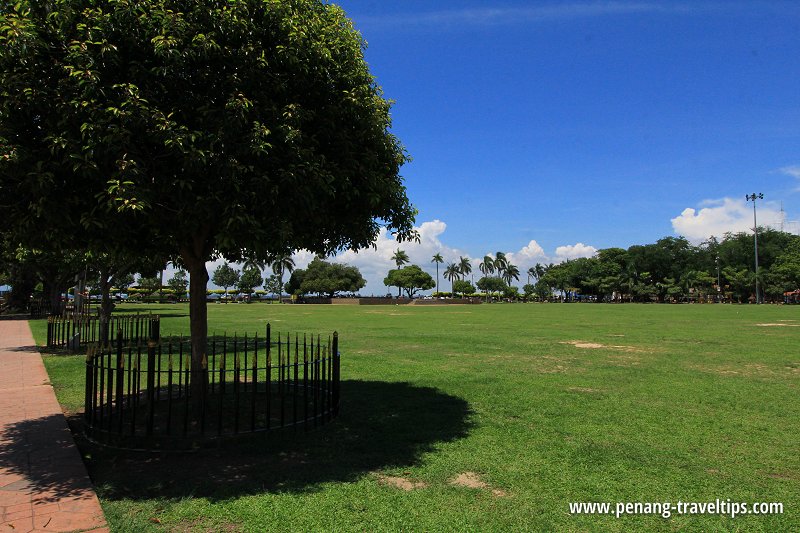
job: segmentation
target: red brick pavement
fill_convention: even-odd
[[[96,495],[52,388],[40,355],[36,349],[27,321],[21,320],[0,320],[0,533],[91,531],[97,533],[109,530]]]

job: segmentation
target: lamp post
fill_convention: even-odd
[[[756,214],[756,200],[765,198],[764,197],[763,193],[754,193],[746,196],[747,201],[752,201],[754,209],[754,245],[755,267],[755,290],[756,304],[760,303],[758,275],[758,245],[757,236],[758,232]]]
[[[720,276],[720,272],[719,255],[717,254],[715,259],[717,275],[717,303],[719,303],[720,299],[721,291]]]

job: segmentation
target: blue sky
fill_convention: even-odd
[[[593,253],[595,249],[653,242],[663,236],[680,234],[697,243],[708,235],[752,227],[752,207],[745,204],[746,193],[763,192],[766,198],[759,206],[759,222],[779,226],[781,201],[785,210],[785,228],[797,233],[800,206],[800,2],[639,2],[403,1],[337,0],[367,41],[366,59],[387,97],[394,100],[393,129],[414,160],[402,169],[410,198],[419,210],[418,224],[425,229],[422,244],[400,246],[410,251],[413,260],[433,272],[429,256],[441,249],[449,261],[462,254],[477,259],[499,250],[511,254],[523,271],[537,262],[550,262]],[[364,293],[386,293],[380,281],[391,263],[388,257],[397,244],[382,235],[373,251],[341,254],[338,259],[359,266],[370,282]],[[301,266],[308,258],[301,252],[296,258]]]

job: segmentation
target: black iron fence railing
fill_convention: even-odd
[[[124,344],[144,343],[151,338],[153,325],[159,323],[161,318],[157,315],[143,314],[131,314],[127,315],[112,315],[107,322],[102,322],[98,315],[49,316],[47,327],[47,348],[68,348],[76,350],[101,341],[105,329],[105,337],[112,345],[121,338]]]
[[[153,337],[146,343],[126,343],[123,335],[117,335],[113,344],[89,346],[86,362],[85,405],[85,426],[88,437],[103,444],[133,449],[184,449],[196,447],[209,440],[236,434],[263,432],[290,427],[304,430],[324,424],[338,414],[340,391],[340,361],[337,332],[327,338],[304,334],[274,334],[268,324],[264,336],[224,336],[208,338],[207,353],[196,370],[191,369],[191,340],[178,338],[158,338],[158,324],[151,327]]]

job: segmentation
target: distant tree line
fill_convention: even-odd
[[[536,299],[549,299],[555,295],[566,301],[589,299],[597,301],[659,302],[707,299],[724,299],[735,302],[747,302],[755,299],[754,239],[752,233],[726,233],[721,240],[713,237],[696,246],[681,237],[665,237],[652,244],[631,246],[627,249],[617,248],[601,249],[594,257],[574,259],[555,265],[544,266],[535,273],[534,282],[526,284],[523,289],[526,297]],[[800,288],[800,237],[768,228],[759,228],[758,240],[759,280],[759,296],[762,301],[781,301],[785,292]]]
[[[523,299],[530,301],[584,301],[651,302],[722,300],[742,303],[755,300],[756,273],[753,234],[748,232],[727,233],[720,239],[712,237],[696,246],[683,237],[665,237],[651,244],[602,249],[593,257],[573,259],[557,264],[536,264],[523,273],[528,277],[522,293],[512,283],[520,278],[520,269],[501,252],[485,256],[477,267],[483,276],[475,283],[472,277],[472,266],[469,258],[461,257],[444,268],[443,277],[451,283],[451,293],[439,292],[439,265],[445,261],[439,252],[431,258],[436,267],[436,296],[471,297],[482,295],[486,298]],[[761,227],[758,236],[758,280],[760,301],[782,301],[784,294],[800,288],[800,236]],[[384,281],[386,285],[404,287],[398,281],[398,270],[392,270]],[[392,258],[401,270],[403,264],[409,262],[407,254],[399,249]]]

